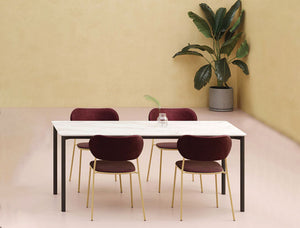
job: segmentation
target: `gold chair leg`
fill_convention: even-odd
[[[182,163],[181,176],[181,191],[180,206],[180,221],[182,221],[182,210],[183,196],[183,177],[184,167],[184,163],[185,161],[183,157]]]
[[[202,178],[202,174],[200,174],[200,183],[201,189],[201,193],[203,193],[203,185]]]
[[[192,174],[192,182],[194,182],[194,174]]]
[[[132,175],[130,172],[129,176],[130,174],[130,187],[131,201],[131,208],[133,208],[133,197],[132,184]]]
[[[89,200],[90,186],[91,171],[91,165],[89,168],[89,176],[88,185],[87,200],[86,206],[88,209]]]
[[[79,166],[79,171],[78,186],[78,193],[80,193],[80,187],[81,173],[81,168],[82,154],[82,149],[80,149],[80,153]]]
[[[154,144],[154,139],[152,139],[152,143],[150,156],[148,168],[147,177],[146,181],[148,182],[149,180],[150,166],[151,166],[152,156]]]
[[[117,174],[115,174],[115,182],[117,182]]]
[[[217,174],[215,174],[215,180],[216,194],[216,206],[218,209],[218,192],[217,179]]]
[[[72,171],[74,158],[76,143],[76,139],[74,139],[73,151],[72,156],[71,165],[70,170],[69,181],[71,181]]]
[[[144,204],[142,189],[141,183],[140,172],[138,159],[136,159],[137,163],[138,176],[140,189],[141,198],[143,211],[144,221],[146,221],[145,211]]]
[[[233,221],[235,221],[235,216],[233,206],[231,191],[229,179],[227,164],[227,159],[225,159],[225,169],[226,169],[225,173],[227,178],[228,188],[230,199],[231,207],[232,211]]]
[[[161,148],[160,155],[160,163],[159,178],[159,187],[158,191],[160,194],[161,186],[161,176],[162,162],[162,150]]]
[[[172,203],[171,205],[172,209],[174,205],[174,201],[175,189],[176,179],[176,175],[177,167],[175,163],[175,165],[174,180],[173,188],[172,199]]]
[[[95,175],[96,160],[95,158],[94,163],[93,172],[93,176],[92,191],[92,197],[91,212],[91,221],[93,221],[93,217],[94,203],[94,189]]]
[[[121,174],[119,174],[120,188],[120,193],[123,193],[122,187],[122,183]]]

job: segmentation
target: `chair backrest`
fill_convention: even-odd
[[[70,117],[70,120],[77,121],[98,121],[96,120],[103,121],[110,121],[119,120],[119,118],[118,114],[114,109],[110,108],[77,108],[73,110]]]
[[[211,137],[205,136],[198,136],[184,135],[178,139],[177,146],[180,153],[184,158],[193,160],[204,161],[208,161],[221,160],[225,159],[228,155],[231,149],[232,142],[230,136],[215,136]]]
[[[158,119],[159,113],[166,113],[167,117],[169,121],[193,121],[197,120],[197,116],[195,112],[191,109],[187,108],[161,108],[160,110],[157,108],[155,108],[150,111],[148,116],[148,120],[153,121]]]
[[[121,161],[130,160],[138,158],[142,151],[144,142],[141,136],[134,135],[132,136],[110,136],[96,135],[91,138],[89,142],[89,146],[90,150],[95,157],[99,159],[110,161]]]

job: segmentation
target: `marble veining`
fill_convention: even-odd
[[[81,136],[104,135],[114,135],[118,136],[127,135],[156,136],[165,136],[197,135],[210,136],[219,135],[240,136],[244,136],[247,134],[242,131],[227,121],[169,121],[167,126],[162,126],[156,121],[52,121],[53,126],[55,127],[59,135],[64,136]]]

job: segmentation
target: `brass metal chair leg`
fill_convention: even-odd
[[[228,170],[227,163],[227,159],[225,159],[225,167],[226,171],[225,171],[227,179],[228,187],[229,194],[230,198],[231,207],[233,219],[234,222],[235,220],[235,216],[233,206],[231,191],[229,179]]]
[[[137,163],[138,176],[140,189],[141,198],[143,211],[144,221],[146,221],[145,210],[144,206],[144,202],[142,190],[141,181],[140,174],[139,163],[138,159],[136,159]]]
[[[82,155],[82,149],[80,149],[80,154],[79,167],[79,171],[78,186],[78,193],[80,193],[80,187],[81,173],[81,169]]]
[[[133,197],[132,184],[132,174],[131,173],[129,174],[130,178],[130,187],[131,201],[131,208],[133,208]]]
[[[154,144],[154,139],[152,139],[152,143],[150,156],[148,168],[147,177],[146,181],[148,182],[149,180],[150,168],[151,166],[152,156]]]
[[[93,217],[94,203],[94,189],[95,175],[96,160],[95,158],[94,163],[93,172],[93,176],[92,191],[92,197],[91,212],[91,221],[93,221]]]
[[[184,165],[185,161],[184,157],[182,161],[181,176],[181,191],[180,206],[180,221],[182,221],[182,212],[183,196],[183,179]]]
[[[88,209],[89,200],[90,186],[91,172],[91,165],[89,168],[89,176],[88,185],[87,200],[86,206]]]
[[[158,191],[160,194],[161,186],[161,176],[162,162],[162,150],[161,148],[160,155],[160,163],[159,178],[159,187]]]
[[[176,177],[177,166],[175,165],[174,180],[173,189],[172,198],[172,202],[171,206],[173,209],[174,203],[174,199],[175,191]]]
[[[201,193],[203,193],[203,185],[202,178],[202,174],[200,174],[200,183],[201,189]]]
[[[194,174],[192,174],[192,182],[194,182]]]
[[[72,156],[71,165],[70,170],[69,181],[71,181],[72,172],[73,166],[74,157],[76,145],[76,139],[74,139],[73,151]]]
[[[215,174],[215,180],[216,194],[216,206],[218,209],[218,191],[217,178],[217,174]]]
[[[122,187],[122,183],[121,174],[119,174],[120,188],[120,193],[123,193]]]

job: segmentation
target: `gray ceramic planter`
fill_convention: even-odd
[[[212,111],[225,112],[229,111],[233,111],[233,88],[229,87],[230,88],[220,87],[210,87],[209,92],[209,109]]]

